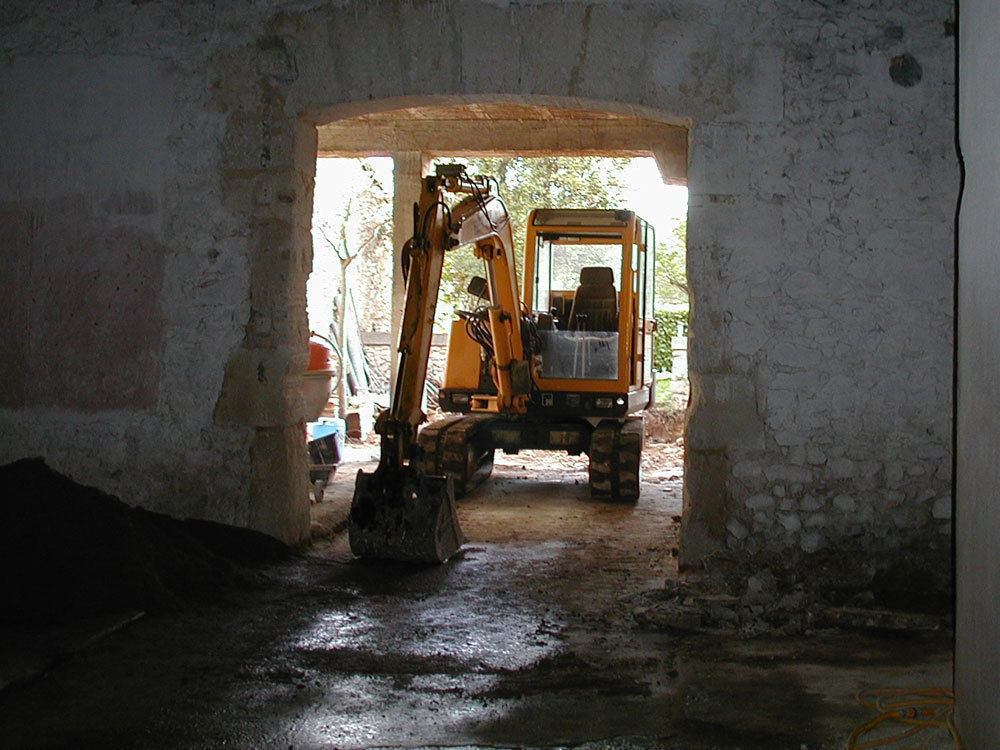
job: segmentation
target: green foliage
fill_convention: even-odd
[[[686,274],[686,240],[687,228],[686,220],[679,223],[664,240],[657,243],[656,254],[656,316],[657,329],[654,335],[654,370],[672,371],[672,338],[677,335],[679,323],[686,332],[689,315],[689,293]]]
[[[487,157],[483,158],[438,158],[435,163],[463,163],[470,175],[485,175],[496,178],[499,184],[499,192],[511,216],[519,281],[522,281],[525,233],[528,214],[535,208],[624,208],[626,187],[621,174],[629,160],[601,157]],[[486,275],[481,263],[469,249],[461,249],[448,254],[443,271],[439,310],[468,304],[465,288],[471,275]]]
[[[687,224],[686,220],[679,223],[667,238],[658,238],[656,253],[656,297],[657,307],[672,306],[689,303],[689,293],[686,274],[686,244]]]
[[[677,335],[679,323],[687,330],[689,312],[688,308],[665,308],[657,311],[655,316],[657,328],[654,334],[654,350],[653,365],[655,370],[662,371],[672,371],[672,338]]]

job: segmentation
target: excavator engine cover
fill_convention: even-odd
[[[351,550],[359,558],[414,562],[443,563],[460,548],[464,540],[456,514],[452,478],[422,474],[411,468],[391,469],[380,467],[370,474],[358,472],[348,525]]]

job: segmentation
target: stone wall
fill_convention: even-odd
[[[140,24],[136,38],[109,41],[112,18],[41,7],[41,17],[21,16],[8,3],[0,15],[4,62],[0,66],[0,127],[4,156],[0,164],[0,234],[3,262],[0,314],[7,324],[0,331],[0,461],[41,454],[56,468],[144,506],[182,516],[195,515],[246,524],[250,434],[212,420],[223,371],[247,317],[248,249],[219,206],[218,144],[222,116],[210,110],[195,60],[183,65],[170,59],[185,41],[151,27],[166,24],[166,16]]]
[[[782,3],[783,15],[759,64],[784,79],[747,114],[694,127],[692,151],[689,268],[694,296],[691,361],[694,408],[688,436],[689,478],[728,498],[724,513],[703,518],[711,540],[719,539],[723,522],[727,545],[751,551],[885,550],[920,539],[935,548],[944,565],[950,530],[950,427],[953,221],[957,176],[951,129],[953,45],[948,3],[913,5],[909,16],[867,3],[845,3],[842,15],[814,3]],[[693,506],[685,521],[692,532],[701,513]],[[906,64],[922,70],[907,79],[895,71]]]
[[[1,138],[18,143],[17,158],[0,163],[1,209],[48,220],[77,192],[88,216],[119,204],[141,206],[110,220],[149,239],[83,240],[78,252],[63,234],[45,246],[61,260],[88,254],[123,275],[140,266],[150,272],[129,298],[95,285],[95,318],[118,332],[126,299],[155,299],[131,348],[153,374],[134,388],[102,378],[103,395],[85,404],[21,393],[2,402],[3,460],[37,452],[53,457],[58,467],[151,507],[251,524],[290,539],[305,533],[295,378],[305,359],[304,284],[310,266],[309,221],[316,124],[365,111],[434,102],[511,100],[620,111],[690,126],[689,274],[693,297],[690,362],[692,388],[682,560],[690,564],[717,553],[802,555],[834,550],[860,561],[870,551],[920,544],[929,549],[927,565],[948,565],[953,219],[958,173],[953,144],[953,9],[950,0],[848,0],[834,4],[809,0],[519,3],[513,2],[384,2],[212,4],[107,2],[95,9],[62,2],[8,3],[0,18]],[[60,286],[58,270],[32,266],[39,250],[21,236],[9,241],[26,290],[5,306],[9,316],[45,316],[45,290]],[[18,368],[32,382],[45,371],[34,353],[66,339],[34,324],[23,339],[7,330],[5,348],[26,341]],[[57,368],[94,355],[92,372],[122,371],[97,340],[82,334],[55,357]],[[117,127],[125,131],[158,162],[115,161]],[[65,175],[98,152],[114,167],[81,172],[81,192]],[[115,76],[135,69],[135,89],[120,86]]]

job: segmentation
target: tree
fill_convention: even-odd
[[[668,305],[689,304],[689,292],[686,273],[686,246],[687,222],[685,220],[678,223],[666,240],[657,242],[656,253],[656,297],[657,307],[663,307]]]
[[[314,247],[314,263],[311,294],[332,300],[342,287],[338,268],[345,255],[358,256],[348,275],[348,285],[360,307],[360,317],[371,324],[388,326],[389,314],[384,301],[390,298],[392,251],[392,186],[383,185],[369,159],[323,159],[317,165],[315,212],[313,223]],[[317,315],[317,323],[327,317]]]
[[[313,226],[314,265],[307,292],[311,326],[320,333],[331,336],[339,363],[337,398],[342,418],[346,405],[345,379],[352,368],[360,383],[364,363],[358,348],[358,320],[368,320],[370,303],[385,308],[384,303],[378,305],[379,297],[387,298],[386,273],[391,263],[391,227],[392,193],[384,188],[369,160],[340,160],[340,165],[331,162],[317,164],[317,193]],[[359,300],[362,310],[354,308]]]

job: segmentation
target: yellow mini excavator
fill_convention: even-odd
[[[523,290],[518,285],[509,215],[491,178],[467,176],[463,165],[443,165],[422,180],[421,200],[414,206],[414,232],[403,251],[406,291],[398,351],[398,373],[390,408],[380,414],[375,427],[381,438],[381,460],[373,473],[359,472],[349,520],[350,547],[358,557],[427,562],[446,561],[463,543],[453,501],[490,476],[495,450],[546,449],[588,454],[591,495],[614,502],[635,502],[639,494],[643,422],[640,412],[652,405],[654,242],[652,227],[629,210],[536,209],[529,216],[525,249]],[[481,302],[475,310],[459,311],[451,330],[444,383],[438,394],[441,408],[455,414],[418,429],[425,420],[422,403],[434,318],[445,253],[468,243],[483,261],[486,275],[470,280],[468,293]]]

